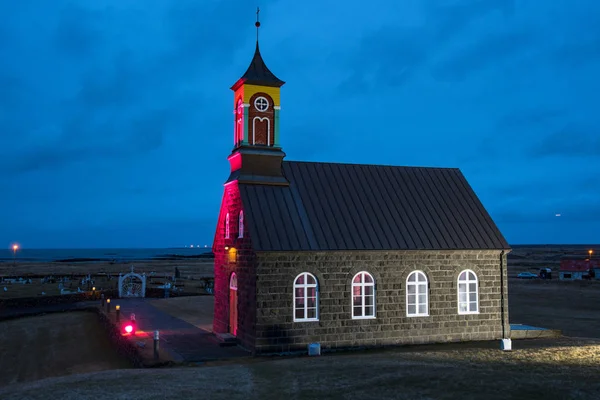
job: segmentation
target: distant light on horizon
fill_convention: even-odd
[[[557,217],[560,217],[561,215],[562,214],[558,213],[554,215]]]

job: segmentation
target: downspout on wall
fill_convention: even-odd
[[[501,290],[500,295],[501,293],[501,311],[502,333],[502,339],[506,338],[505,319],[504,298],[504,287],[503,266],[503,262],[504,250],[502,250],[500,254],[500,272]]]
[[[500,291],[501,297],[501,309],[502,331],[502,339],[509,339],[507,336],[506,322],[505,297],[505,292],[506,286],[505,288],[504,269],[504,256],[508,253],[503,249],[500,254],[500,273],[501,293]]]

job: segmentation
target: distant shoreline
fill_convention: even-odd
[[[18,264],[27,263],[109,263],[120,264],[132,262],[151,261],[186,260],[184,259],[210,259],[214,258],[214,254],[211,251],[206,253],[190,255],[170,254],[160,254],[155,256],[145,257],[100,257],[78,257],[54,259],[49,259],[45,260],[37,258],[30,258],[16,257],[15,259],[11,258],[1,258],[0,263],[14,263]]]

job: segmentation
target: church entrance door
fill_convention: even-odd
[[[235,273],[232,273],[230,280],[229,291],[229,331],[232,335],[237,336],[238,320],[238,292],[237,277]]]

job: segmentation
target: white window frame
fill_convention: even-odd
[[[319,288],[318,281],[315,276],[307,272],[303,272],[297,276],[294,280],[293,285],[293,322],[302,322],[319,321]],[[315,288],[315,318],[307,318],[308,312],[308,296],[307,296],[309,288]],[[296,318],[297,304],[296,302],[297,298],[296,293],[297,289],[302,289],[304,294],[303,298],[304,300],[303,304],[304,318]],[[307,284],[308,278],[309,276],[314,280],[315,284]],[[301,284],[297,283],[300,277],[304,276],[304,283]]]
[[[244,236],[244,215],[243,211],[244,210],[240,211],[238,219],[238,238],[243,238]]]
[[[270,146],[271,144],[270,139],[270,118],[266,117],[260,117],[256,116],[253,118],[252,125],[252,144],[254,145],[256,144],[255,135],[256,121],[262,122],[262,121],[266,120],[267,122],[267,145]]]
[[[352,319],[376,319],[376,306],[375,279],[370,273],[365,271],[361,271],[354,275],[351,282],[351,294],[350,298],[351,302],[351,311]],[[361,300],[361,315],[355,315],[355,306],[354,302],[355,294],[355,288],[359,288],[360,292],[359,296]],[[373,297],[372,306],[373,308],[372,315],[366,315],[365,311],[366,307],[365,305],[367,297]],[[366,295],[364,290],[368,287],[372,287],[372,295]],[[369,276],[371,278],[371,282],[365,282],[365,276]],[[356,276],[360,276],[360,282],[355,283]]]
[[[461,271],[457,279],[457,304],[458,314],[463,315],[475,314],[479,314],[479,284],[477,274],[473,271],[469,269],[464,269],[466,270]],[[474,293],[476,298],[475,302],[476,310],[472,311],[470,308],[471,301],[470,300],[470,295]],[[461,302],[461,285],[465,285],[466,293],[467,297],[466,301]],[[467,311],[461,311],[461,304],[466,304]],[[469,289],[471,284],[475,284],[475,291],[473,292]],[[461,281],[460,276],[465,273],[466,279]],[[469,277],[470,274],[473,274],[474,280]]]
[[[270,104],[269,100],[266,97],[262,96],[258,96],[254,101],[254,106],[257,111],[262,112],[267,112],[269,108]],[[266,105],[264,109],[262,109],[258,106],[259,100],[264,100],[263,106],[265,103]]]
[[[233,272],[230,277],[230,280],[229,287],[232,291],[233,290],[237,291],[238,287],[238,283],[237,276],[235,272]]]
[[[225,223],[225,238],[228,239],[230,238],[230,217],[229,213],[226,214]]]
[[[406,280],[406,313],[407,317],[424,317],[429,316],[429,284],[427,276],[423,271],[417,270],[409,274]],[[415,305],[415,312],[410,314],[409,309],[409,298],[410,287],[415,287],[415,302],[410,304],[411,305]],[[425,294],[425,313],[419,312],[419,306],[423,304],[419,302],[419,295]],[[415,282],[408,282],[412,275],[416,275]],[[421,274],[425,279],[425,281],[419,281],[418,279]],[[420,293],[419,288],[425,288],[424,293]]]

